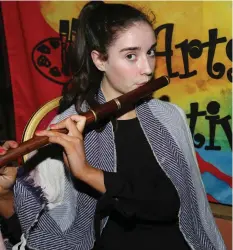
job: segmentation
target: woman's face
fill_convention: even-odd
[[[135,89],[149,81],[152,77],[154,72],[155,64],[155,52],[156,40],[154,32],[150,25],[144,22],[138,22],[132,26],[125,31],[119,33],[117,39],[113,43],[108,49],[108,59],[104,63],[104,71],[105,73],[102,82],[102,89],[104,94],[107,101],[117,97],[130,91]]]

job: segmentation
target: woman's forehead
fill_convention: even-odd
[[[124,30],[119,31],[115,40],[111,47],[116,50],[120,51],[125,48],[130,47],[138,47],[147,49],[147,47],[150,48],[155,42],[156,44],[156,40],[154,32],[152,28],[149,24],[140,22],[128,27]]]

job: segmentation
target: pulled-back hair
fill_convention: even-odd
[[[91,52],[94,50],[98,51],[101,55],[103,60],[108,60],[108,48],[116,39],[120,31],[125,31],[137,22],[145,22],[152,26],[152,21],[150,21],[146,14],[131,6],[123,4],[107,4],[101,1],[91,1],[84,6],[79,15],[77,30],[72,53],[72,67],[73,77],[69,84],[69,86],[65,85],[63,91],[63,97],[60,103],[60,108],[59,112],[63,111],[73,104],[74,104],[78,113],[81,113],[81,105],[85,99],[90,107],[96,106],[96,102],[94,96],[99,88],[103,76],[103,72],[98,70],[94,64],[91,57]]]

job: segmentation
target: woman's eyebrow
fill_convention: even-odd
[[[157,46],[157,42],[156,42],[150,47],[149,51],[150,50],[155,47]]]
[[[121,49],[120,52],[130,51],[141,50],[141,47],[128,47]],[[156,42],[150,47],[149,51],[150,50],[153,48],[157,45],[157,42]]]
[[[120,52],[129,51],[141,50],[141,47],[128,47],[121,49]]]

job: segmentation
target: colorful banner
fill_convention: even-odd
[[[149,9],[153,10],[157,18],[156,28],[155,30],[158,35],[157,64],[157,75],[169,74],[172,80],[170,85],[155,94],[155,96],[164,98],[182,107],[186,113],[191,132],[193,136],[196,153],[203,180],[209,200],[215,202],[232,205],[232,130],[231,126],[232,122],[231,118],[232,114],[232,2],[217,1],[171,2],[147,2],[136,3],[137,5],[145,6]]]
[[[152,10],[156,17],[155,30],[158,37],[156,75],[169,75],[172,83],[166,88],[162,89],[156,93],[155,97],[177,104],[185,110],[193,137],[196,153],[207,194],[210,201],[232,205],[232,130],[231,125],[232,101],[232,2],[226,1],[187,1],[183,2],[169,1],[133,2],[119,1],[141,8],[152,17]],[[60,94],[61,87],[69,78],[69,64],[67,57],[75,27],[80,10],[86,2],[43,1],[41,2],[2,2],[2,6],[8,50],[15,108],[15,115],[18,141],[22,135],[23,129],[32,113],[44,103]]]

